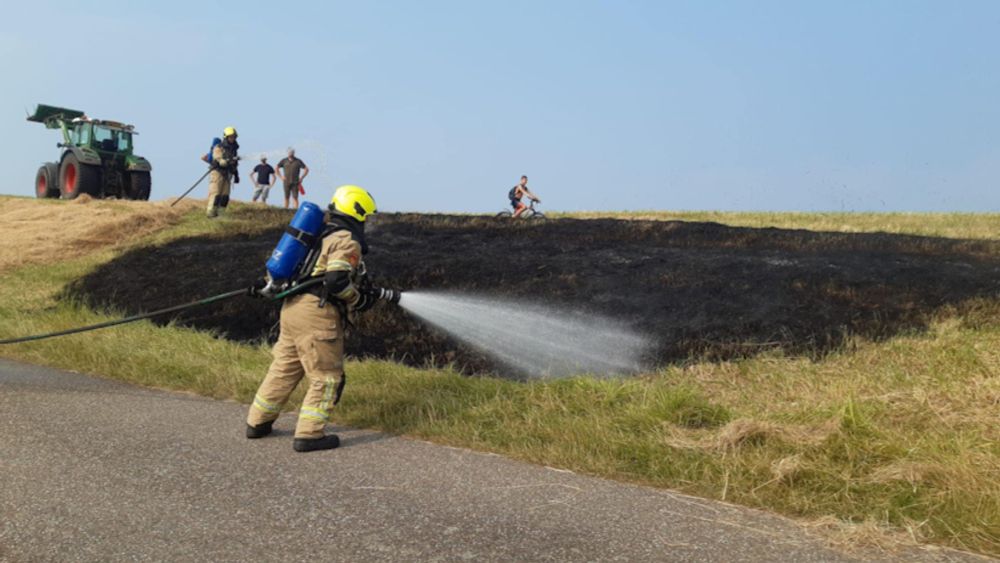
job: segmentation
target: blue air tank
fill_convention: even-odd
[[[310,202],[304,202],[298,210],[266,264],[266,269],[271,279],[278,284],[289,280],[295,276],[315,239],[321,234],[324,226],[324,210],[317,205]]]

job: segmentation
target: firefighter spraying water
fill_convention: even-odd
[[[316,205],[307,203],[301,207],[267,263],[267,276],[251,289],[251,294],[268,298],[280,293],[288,294],[283,304],[280,316],[280,335],[273,349],[273,361],[255,396],[247,418],[246,438],[259,439],[271,433],[274,420],[278,417],[290,395],[304,376],[308,382],[293,440],[293,450],[300,452],[333,449],[339,445],[339,437],[324,431],[334,406],[339,402],[346,383],[344,368],[344,330],[352,317],[369,309],[379,300],[400,301],[398,292],[373,287],[368,280],[363,258],[369,249],[363,233],[366,219],[377,211],[372,195],[358,186],[342,186],[336,190],[329,207],[329,222],[324,224],[325,213]]]

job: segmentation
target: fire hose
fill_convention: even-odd
[[[186,191],[179,197],[169,206],[173,207],[175,205],[185,197],[201,183],[204,178],[208,176],[211,171],[211,167]]]
[[[195,301],[158,310],[144,313],[124,318],[71,329],[16,338],[0,339],[0,345],[21,343],[86,332],[130,323],[223,301],[240,296],[245,296],[250,293],[245,288],[216,295]],[[300,292],[309,287],[322,283],[322,277],[304,282],[284,291],[268,297],[271,301],[278,301]],[[376,288],[376,295],[380,299],[398,303],[399,299],[399,293],[393,290]]]

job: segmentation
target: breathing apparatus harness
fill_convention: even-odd
[[[330,223],[326,224],[322,233],[317,237],[301,267],[297,279],[293,282],[293,286],[314,279],[321,279],[312,275],[322,250],[322,240],[334,233],[340,231],[348,231],[354,240],[362,246],[362,254],[367,254],[367,243],[365,242],[363,230],[350,226],[347,220],[337,216],[332,216]],[[308,288],[307,292],[317,296],[320,300],[318,305],[321,309],[329,301],[331,293],[335,294],[345,289],[353,283],[360,292],[362,286],[370,286],[364,262],[360,261],[353,277],[347,272],[341,271],[325,274],[322,278],[324,282]],[[334,305],[339,308],[343,318],[347,318],[346,304],[338,299],[334,299]]]
[[[266,265],[267,273],[264,279],[250,289],[251,295],[269,297],[279,292],[289,296],[304,292],[308,292],[320,298],[319,307],[331,302],[330,295],[338,293],[353,283],[360,294],[359,299],[353,308],[356,312],[364,312],[381,299],[397,304],[401,296],[398,291],[373,286],[367,276],[363,261],[359,264],[353,280],[348,272],[338,272],[328,273],[323,276],[313,276],[313,271],[322,251],[322,242],[324,238],[338,231],[348,231],[353,239],[359,243],[363,255],[367,253],[368,247],[364,234],[363,224],[335,211],[331,211],[330,223],[323,223],[324,213],[320,207],[310,202],[304,202],[290,223]],[[346,320],[346,303],[338,299],[334,299],[335,304]]]

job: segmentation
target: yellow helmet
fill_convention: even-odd
[[[237,136],[237,133],[235,128],[231,126],[224,128],[224,132],[223,136],[226,137],[233,136]]]
[[[376,204],[371,194],[361,187],[353,185],[345,185],[339,187],[335,192],[331,200],[330,206],[332,210],[351,217],[361,222],[365,221],[367,216],[377,212]]]

